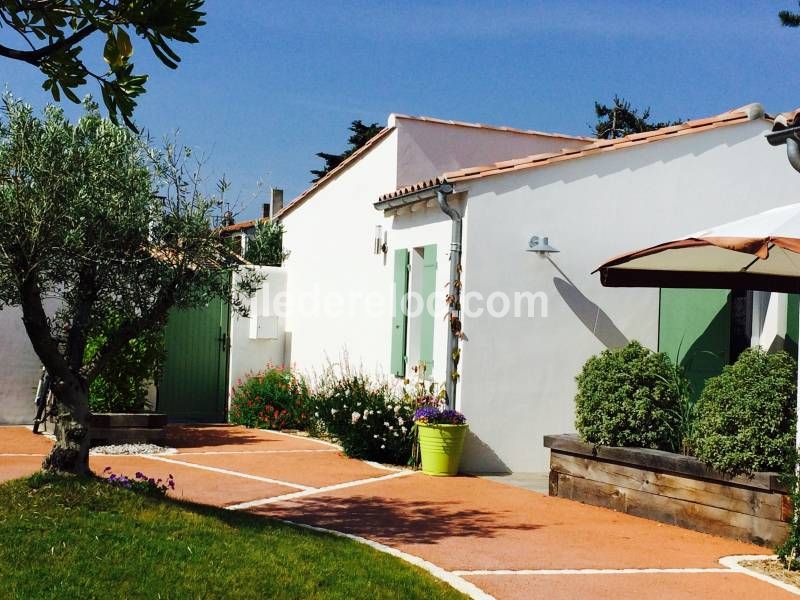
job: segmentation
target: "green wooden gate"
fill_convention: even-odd
[[[707,379],[720,373],[723,367],[730,362],[731,313],[730,294],[729,290],[699,289],[666,289],[661,289],[660,299],[658,348],[683,366],[688,379],[691,383],[694,397],[698,397]]]
[[[167,355],[158,391],[158,410],[167,414],[171,421],[222,422],[226,421],[226,400],[228,349],[229,304],[216,298],[205,307],[189,310],[176,310],[171,313],[166,328],[166,345]]]

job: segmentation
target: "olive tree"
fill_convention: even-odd
[[[0,33],[6,30],[13,34],[0,41],[0,57],[27,63],[37,68],[45,77],[43,87],[51,92],[55,100],[60,101],[61,93],[74,102],[80,102],[74,90],[92,79],[98,83],[111,118],[121,115],[126,124],[134,128],[131,118],[136,105],[135,98],[143,93],[147,75],[134,73],[132,58],[134,48],[131,35],[146,42],[155,56],[166,66],[175,70],[181,59],[172,47],[174,43],[197,43],[195,32],[204,25],[203,0],[0,0]],[[84,58],[82,43],[91,38],[105,39],[101,60],[97,66]],[[100,70],[103,61],[107,65]]]
[[[183,153],[171,144],[159,152],[128,129],[101,117],[96,104],[87,101],[84,116],[72,124],[58,107],[48,106],[40,117],[27,105],[6,95],[0,114],[0,306],[18,306],[34,351],[52,377],[56,406],[56,444],[42,466],[47,469],[80,473],[88,470],[88,392],[91,382],[135,336],[164,326],[170,309],[198,307],[215,297],[231,298],[235,309],[242,311],[257,282],[247,273],[233,291],[230,276],[238,262],[209,220],[222,200],[202,194],[198,176]],[[87,335],[100,323],[115,322],[114,328],[106,329],[104,342],[86,357]],[[57,307],[53,313],[45,310],[49,303]]]

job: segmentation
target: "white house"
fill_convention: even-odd
[[[451,383],[455,405],[469,417],[471,429],[463,465],[468,471],[545,471],[548,465],[542,435],[573,431],[575,376],[588,356],[634,339],[670,353],[685,365],[697,388],[748,345],[796,348],[798,333],[787,325],[787,314],[798,310],[797,299],[779,295],[729,293],[723,290],[670,290],[603,288],[593,270],[610,256],[796,201],[797,175],[786,166],[782,149],[769,146],[763,138],[772,124],[759,105],[750,105],[709,118],[610,141],[391,114],[386,129],[274,216],[285,225],[284,246],[291,253],[283,268],[271,271],[267,288],[252,301],[253,320],[233,319],[228,338],[215,330],[205,337],[218,349],[219,339],[228,340],[228,362],[215,355],[212,362],[233,378],[270,361],[289,363],[310,374],[343,357],[370,372],[400,379],[411,375],[412,367],[425,362],[432,380]],[[1,311],[0,421],[28,420],[38,364],[27,345],[17,313]],[[450,317],[451,259],[462,253],[456,272],[461,292],[460,339],[454,337]],[[557,253],[528,252],[533,236],[557,249]],[[210,398],[226,387],[212,377]],[[430,305],[430,312],[412,306],[414,298]],[[452,357],[458,356],[457,379],[452,379]],[[461,219],[461,232],[443,207]]]
[[[372,206],[380,195],[442,172],[499,159],[507,159],[586,145],[586,138],[397,115],[390,115],[387,127],[366,145],[276,215],[285,225],[284,248],[291,253],[284,265],[288,272],[287,356],[300,370],[319,370],[328,359],[337,361],[345,350],[351,362],[372,371],[388,372],[389,364],[393,273],[393,248],[419,249],[436,243],[436,263],[446,267],[449,253],[450,221],[440,210],[419,210],[398,228],[393,217],[379,215]],[[428,332],[421,357],[412,343],[409,364],[444,354],[444,323],[435,322],[436,332]],[[447,268],[437,268],[432,286],[438,293],[439,309],[444,310],[444,287],[448,280]],[[389,252],[375,255],[374,250],[377,227],[388,236]],[[438,380],[444,379],[444,362],[434,362],[433,375]]]
[[[468,415],[472,428],[463,466],[472,471],[546,471],[547,460],[542,435],[573,431],[575,376],[588,356],[633,339],[691,360],[690,374],[699,382],[737,354],[738,350],[772,331],[769,343],[784,343],[787,299],[731,295],[724,291],[605,289],[591,272],[601,261],[621,252],[795,201],[796,175],[786,167],[782,151],[768,146],[763,137],[772,123],[756,103],[717,116],[615,140],[597,140],[393,115],[377,137],[278,214],[286,229],[284,245],[291,254],[285,266],[288,274],[287,358],[302,371],[316,371],[346,351],[351,364],[397,376],[407,375],[414,364],[431,362],[434,381],[448,379],[448,291],[453,223],[437,204],[437,190],[453,191],[443,197],[463,216],[460,275],[462,298],[459,376],[455,389],[457,407]],[[434,314],[396,318],[406,290],[434,296]],[[526,251],[532,236],[545,237],[560,252],[544,255]]]

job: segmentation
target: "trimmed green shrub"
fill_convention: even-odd
[[[352,371],[348,366],[339,368],[329,367],[320,380],[315,398],[315,417],[319,428],[340,443],[345,453],[351,457],[398,465],[407,465],[411,458],[413,439],[412,435],[414,404],[408,400],[397,397],[388,384],[379,382],[362,373]]]
[[[147,407],[148,388],[151,382],[158,380],[166,354],[164,332],[160,330],[143,332],[123,346],[121,350],[113,356],[89,386],[89,404],[91,412],[111,412],[134,413],[143,412]],[[84,364],[91,362],[101,347],[107,342],[107,331],[116,329],[119,325],[120,317],[112,317],[107,327],[102,327],[92,333],[88,340],[84,355]]]
[[[253,428],[262,428],[278,430],[287,429],[305,429],[309,421],[309,390],[303,379],[284,367],[270,367],[265,371],[250,375],[244,381],[240,380],[231,392],[231,404],[229,418],[230,422]]]
[[[694,430],[694,450],[697,457],[716,469],[729,475],[748,474],[759,471],[793,472],[796,417],[795,401],[797,372],[795,360],[785,352],[770,354],[759,348],[751,348],[743,352],[735,364],[726,366],[720,375],[708,380],[697,404],[697,418]]]
[[[666,354],[654,352],[633,341],[623,348],[607,350],[587,361],[576,378],[578,389],[576,397],[576,428],[584,441],[597,445],[651,448],[675,451],[681,447],[682,415],[682,395],[686,389],[684,378]]]

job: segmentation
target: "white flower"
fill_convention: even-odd
[[[394,409],[393,408],[393,405],[389,405],[386,407],[390,410]]]
[[[401,409],[401,407],[400,405],[396,405],[394,408],[394,410],[395,414],[399,413]]]
[[[318,412],[313,413],[316,415],[314,416],[318,418],[319,416],[319,412]]]
[[[335,415],[338,410],[339,409],[331,408],[331,415]]]
[[[402,426],[404,423],[404,421],[402,417],[398,417],[398,418],[397,422],[399,423],[397,424]]]
[[[404,435],[407,431],[407,428],[403,426],[402,428],[401,426],[401,430]]]
[[[385,445],[381,445],[381,449],[385,449]]]
[[[361,417],[360,413],[354,411],[351,416],[352,423],[355,424]]]
[[[399,435],[395,430],[394,435],[395,437],[399,437]]]
[[[390,422],[384,422],[384,426],[391,429],[391,427],[389,423]]]

